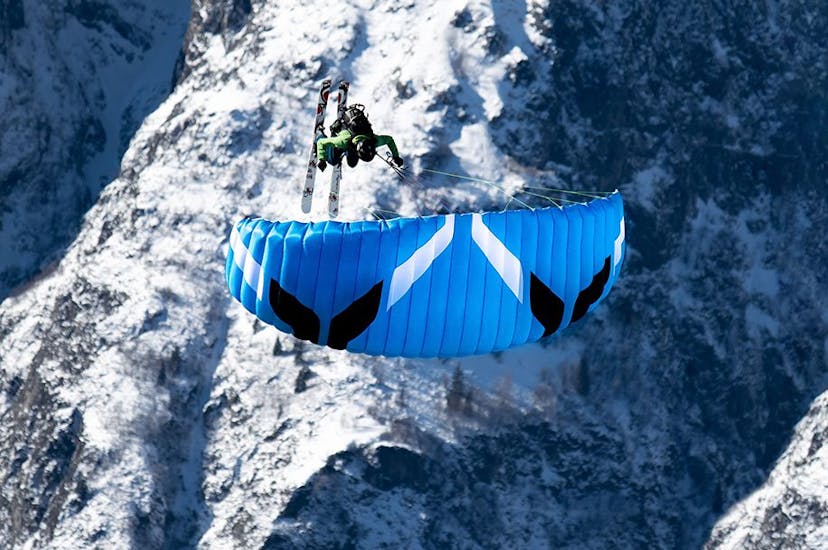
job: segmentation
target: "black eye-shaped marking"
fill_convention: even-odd
[[[293,329],[293,333],[296,338],[318,343],[320,332],[320,321],[318,316],[309,308],[305,306],[296,298],[282,289],[278,282],[271,279],[269,291],[269,299],[271,307],[276,315]]]
[[[378,313],[382,293],[383,283],[379,282],[364,295],[356,300],[331,320],[330,330],[327,345],[335,349],[345,349],[348,343],[362,333],[375,319]],[[304,305],[294,296],[284,290],[275,280],[271,279],[269,291],[269,298],[270,304],[275,314],[292,328],[294,337],[318,344],[320,335],[320,319],[314,311]]]
[[[558,330],[563,319],[564,309],[564,302],[544,283],[532,272],[530,288],[530,302],[532,313],[544,327],[543,338]],[[574,323],[584,316],[591,305],[597,301],[602,294],[610,274],[611,257],[609,255],[605,260],[602,269],[594,275],[590,284],[580,292],[575,304],[570,322]]]
[[[378,312],[382,293],[383,284],[381,280],[365,294],[359,298],[332,319],[327,344],[330,348],[339,349],[345,349],[348,343],[362,333],[375,319]]]
[[[557,331],[562,321],[564,310],[564,302],[545,284],[533,273],[531,273],[530,294],[530,302],[532,313],[541,323],[544,327],[543,338]]]
[[[576,322],[586,314],[589,307],[599,299],[609,278],[611,257],[607,255],[602,268],[593,278],[589,286],[580,292],[575,304],[572,316],[571,323]]]

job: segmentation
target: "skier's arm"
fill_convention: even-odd
[[[391,152],[393,157],[399,157],[399,153],[397,147],[393,138],[389,135],[376,135],[377,144],[377,148],[383,145],[387,145]]]
[[[317,159],[322,161],[325,157],[325,148],[329,145],[339,149],[347,149],[348,144],[351,137],[350,131],[344,130],[336,136],[328,138],[322,138],[318,140],[316,144],[317,150]]]

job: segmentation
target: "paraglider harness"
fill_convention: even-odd
[[[348,107],[342,115],[331,126],[331,135],[335,136],[346,129],[351,135],[351,140],[348,144],[348,148],[345,154],[348,160],[348,165],[352,168],[356,165],[358,160],[365,162],[371,162],[377,154],[377,138],[365,113],[365,106],[360,103],[355,103]],[[334,164],[338,164],[341,160],[341,156],[330,161]],[[362,138],[358,140],[352,139],[359,136]]]
[[[330,128],[332,137],[338,134],[345,128],[354,136],[360,135],[373,136],[373,131],[370,123],[367,118],[364,105],[360,104],[353,104],[348,107],[343,114],[343,116],[335,121]]]
[[[367,118],[364,105],[360,104],[353,104],[346,109],[341,118],[337,119],[330,127],[332,137],[337,135],[344,130],[348,130],[352,137],[361,136],[367,137],[357,143],[350,141],[346,155],[349,161],[349,166],[355,166],[357,157],[365,162],[369,162],[374,158],[375,152],[374,134],[370,123]]]

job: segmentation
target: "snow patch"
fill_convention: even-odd
[[[778,337],[779,333],[779,322],[777,321],[767,313],[751,302],[746,307],[745,315],[746,329],[750,337],[757,340],[762,338],[766,333],[773,337]]]
[[[633,178],[633,185],[629,190],[625,189],[625,194],[630,196],[632,200],[637,202],[649,210],[655,209],[655,201],[661,188],[668,188],[673,181],[672,177],[661,165],[654,165],[637,173]]]
[[[758,293],[773,299],[778,298],[779,288],[779,274],[777,270],[758,265],[753,265],[745,271],[745,276],[743,280],[743,287],[746,292],[751,293]]]

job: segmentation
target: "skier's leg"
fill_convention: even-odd
[[[344,154],[344,151],[340,149],[335,147],[331,147],[331,152],[330,154],[331,158],[330,163],[335,166],[341,164],[342,158]]]
[[[332,164],[334,147],[330,144],[326,144],[322,147],[324,148],[324,153],[325,161]]]
[[[358,162],[359,158],[355,148],[353,147],[348,147],[346,154],[347,162],[348,166],[352,168],[356,166]]]

